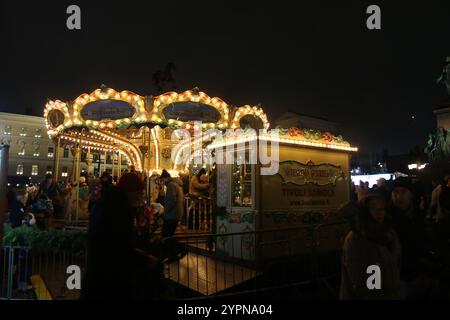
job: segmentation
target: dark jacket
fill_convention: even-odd
[[[421,272],[426,272],[426,267],[424,264],[428,258],[428,253],[430,245],[430,240],[426,237],[427,233],[425,227],[424,214],[420,210],[412,209],[408,212],[402,210],[391,206],[390,211],[393,226],[398,236],[402,249],[402,257],[401,280],[409,281],[417,277]]]
[[[20,227],[24,218],[24,207],[23,203],[15,199],[9,203],[9,218],[11,225],[12,228]]]
[[[115,300],[124,299],[135,299],[154,298],[158,293],[160,276],[157,269],[151,265],[149,257],[136,249],[133,219],[133,212],[125,193],[116,187],[111,187],[103,193],[101,198],[95,205],[89,219],[87,265],[82,291],[82,299],[111,299]]]
[[[60,189],[57,183],[53,181],[52,182],[50,185],[47,185],[47,181],[43,181],[40,185],[40,187],[39,194],[43,193],[47,195],[50,199],[54,200],[59,195]]]
[[[172,220],[179,221],[182,217],[184,206],[184,195],[182,187],[183,183],[180,178],[173,178],[167,185],[167,190],[164,201],[164,219],[168,220]]]
[[[399,274],[401,258],[401,248],[396,234],[390,225],[389,218],[381,225],[363,213],[359,213],[352,224],[352,229],[347,235],[344,243],[342,257],[342,275],[341,280],[340,299],[401,299],[400,279]],[[371,265],[378,265],[381,272],[381,289],[376,289],[370,290],[367,286],[367,280],[372,275],[367,273],[367,268]]]

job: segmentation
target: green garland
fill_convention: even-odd
[[[304,128],[306,129],[288,128],[284,128],[278,125],[274,128],[278,130],[279,134],[283,136],[290,135],[290,130],[296,130],[304,139],[317,141],[323,139],[324,139],[328,136],[330,137],[328,141],[333,142],[339,144],[349,144],[342,136],[342,135],[335,136],[328,132],[322,132],[319,130],[314,129],[310,129]],[[297,136],[297,133],[295,133],[295,136]]]
[[[4,225],[3,245],[8,246],[20,246],[29,247],[33,253],[58,253],[63,252],[78,253],[86,251],[87,241],[87,232],[83,231],[61,230],[53,229],[44,231],[34,227],[23,226],[16,228],[12,228],[8,225]]]

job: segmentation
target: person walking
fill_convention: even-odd
[[[428,298],[432,298],[437,293],[438,287],[438,282],[436,278],[432,277],[434,273],[434,266],[430,256],[431,248],[431,240],[427,233],[425,226],[425,212],[418,207],[418,202],[415,201],[416,195],[414,186],[409,178],[401,177],[394,181],[392,193],[392,204],[390,208],[390,213],[392,218],[393,226],[399,238],[402,248],[402,260],[400,276],[401,276],[403,296],[407,299]]]
[[[164,201],[164,220],[162,230],[162,235],[163,239],[166,239],[166,251],[168,255],[168,259],[171,260],[179,259],[185,255],[185,251],[176,240],[172,238],[175,234],[179,221],[183,213],[184,202],[183,183],[180,178],[172,178],[166,170],[163,170],[161,174],[160,180],[165,184],[167,189]]]
[[[351,230],[347,235],[344,242],[342,258],[340,299],[344,300],[355,299],[361,300],[372,299],[401,299],[401,294],[400,277],[401,247],[396,233],[392,227],[390,217],[386,215],[386,206],[384,198],[379,195],[368,195],[361,204],[357,206],[357,211]],[[368,266],[378,266],[380,271],[381,279],[381,288],[378,290],[370,290],[367,284],[368,277],[371,275],[367,273]]]

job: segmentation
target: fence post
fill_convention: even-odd
[[[311,261],[312,267],[312,273],[313,281],[314,285],[317,285],[318,271],[318,265],[317,246],[317,233],[320,226],[320,225],[316,227],[313,226],[312,229],[311,243],[312,257],[312,263]]]
[[[3,245],[3,233],[4,215],[6,207],[7,181],[8,171],[9,145],[0,144],[0,247],[4,246]]]
[[[13,276],[14,256],[14,248],[10,246],[8,248],[8,262],[7,281],[7,291],[6,295],[7,299],[11,299],[12,297]]]

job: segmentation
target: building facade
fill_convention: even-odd
[[[19,176],[31,178],[32,182],[38,182],[45,178],[46,173],[54,173],[54,163],[56,150],[53,142],[49,139],[45,125],[44,118],[34,116],[1,112],[0,115],[0,143],[5,144],[10,146],[9,152],[8,175],[10,177]],[[68,149],[61,148],[60,151],[59,179],[66,179],[71,174],[74,157]]]

